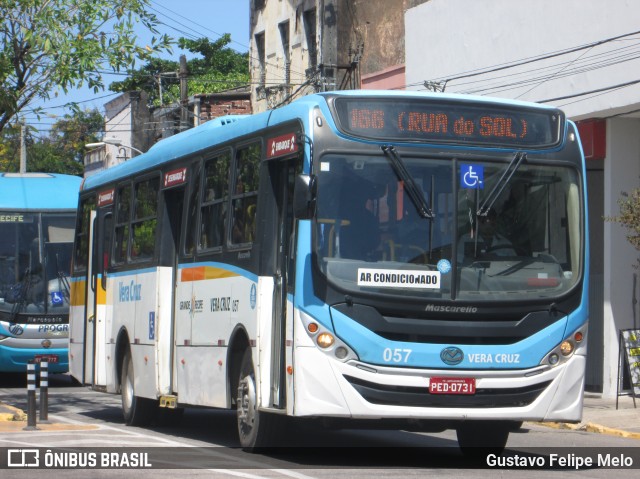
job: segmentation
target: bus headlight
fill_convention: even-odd
[[[566,340],[562,342],[560,346],[560,350],[563,356],[568,356],[572,354],[575,348],[573,343],[570,341]]]
[[[303,311],[299,311],[300,318],[308,336],[321,351],[342,362],[347,362],[353,360],[358,360],[357,354],[345,343],[334,335],[334,333]]]
[[[576,351],[579,347],[587,345],[583,344],[586,334],[586,326],[584,326],[577,330],[572,334],[564,339],[561,343],[547,354],[543,359],[540,364],[554,367],[568,360]]]
[[[330,347],[334,344],[335,340],[333,336],[329,333],[325,333],[318,334],[316,341],[319,347],[325,349]]]

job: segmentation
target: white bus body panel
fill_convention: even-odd
[[[214,265],[208,265],[192,268],[201,270],[202,275],[183,274],[188,268],[181,269],[178,275],[175,314],[175,328],[176,332],[174,360],[175,370],[174,390],[180,404],[226,408],[230,407],[227,391],[228,347],[232,335],[238,325],[244,326],[251,342],[256,340],[258,312],[260,308],[257,300],[251,301],[252,290],[256,291],[256,283],[243,275]]]
[[[253,361],[256,371],[258,402],[258,407],[265,407],[269,405],[271,388],[272,356],[272,342],[273,338],[272,329],[272,325],[274,305],[274,281],[272,277],[260,277],[258,280],[258,291],[257,302],[258,316],[257,355],[254,350]]]
[[[110,351],[107,368],[112,374],[107,390],[115,392],[117,369],[115,361],[115,346],[120,332],[126,330],[129,338],[134,371],[135,392],[137,396],[155,399],[159,394],[159,385],[167,380],[160,377],[158,365],[168,363],[166,356],[167,345],[159,348],[157,342],[158,337],[168,338],[163,330],[159,337],[160,331],[170,326],[170,321],[165,321],[164,310],[168,301],[170,315],[171,294],[165,294],[171,290],[171,268],[150,268],[127,274],[114,274],[108,278],[108,303],[113,304],[106,336]]]
[[[295,416],[321,416],[363,419],[392,418],[441,419],[461,420],[472,419],[551,421],[581,421],[586,355],[586,342],[579,346],[573,356],[561,365],[533,374],[531,370],[494,371],[484,370],[464,371],[446,370],[446,376],[475,377],[477,388],[504,388],[525,387],[549,381],[549,386],[530,405],[522,407],[476,408],[415,407],[411,406],[379,405],[366,401],[346,379],[345,375],[375,384],[424,388],[428,392],[430,377],[443,375],[443,370],[432,370],[388,367],[350,361],[345,363],[336,359],[331,352],[324,352],[317,347],[305,331],[298,310],[296,313],[294,386],[295,390],[295,406],[291,414]],[[365,366],[367,370],[359,368],[358,364]]]
[[[84,341],[85,328],[84,317],[85,307],[82,299],[82,305],[71,305],[69,312],[70,319],[69,340],[69,371],[72,377],[81,382],[84,382],[82,371],[84,366],[84,350],[85,346]],[[78,284],[72,285],[75,297],[77,296],[75,292],[76,288],[80,288]]]

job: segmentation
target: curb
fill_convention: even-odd
[[[87,431],[100,429],[100,426],[96,425],[83,425],[75,424],[53,423],[48,424],[46,423],[37,423],[35,431],[42,432],[79,431]],[[27,423],[24,421],[10,421],[8,422],[0,422],[0,433],[4,434],[24,432]]]
[[[547,427],[558,429],[563,429],[603,434],[626,438],[636,439],[640,439],[640,433],[631,432],[605,426],[590,422],[577,424],[569,423],[545,422],[537,422],[536,424]]]
[[[20,409],[0,402],[0,418],[0,422],[17,422],[26,421],[27,415]]]

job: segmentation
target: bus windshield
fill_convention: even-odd
[[[579,276],[582,243],[579,174],[572,166],[529,161],[522,162],[508,178],[503,177],[508,163],[489,159],[469,161],[408,156],[401,160],[432,211],[432,218],[419,214],[419,206],[408,194],[404,183],[387,157],[329,154],[320,159],[314,242],[319,269],[332,285],[351,294],[368,293],[429,299],[481,301],[550,298],[563,294],[575,284]],[[493,192],[495,196],[489,203],[485,200]],[[490,205],[487,211],[479,211],[480,207]]]
[[[20,314],[68,314],[69,302],[69,274],[73,241],[74,215],[25,213],[13,214],[15,221],[3,223],[3,233],[0,237],[0,313],[5,313],[13,321],[19,321]]]

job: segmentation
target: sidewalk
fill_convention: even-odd
[[[640,439],[640,398],[636,398],[636,409],[632,396],[619,396],[618,401],[618,406],[616,410],[616,399],[601,398],[600,395],[585,393],[582,422],[578,424],[554,423],[542,423],[547,426],[599,433],[631,438]]]
[[[607,434],[636,439],[640,440],[640,398],[636,399],[636,408],[634,408],[633,398],[628,396],[621,396],[618,400],[618,409],[616,409],[616,399],[606,399],[594,394],[587,393],[585,396],[582,422],[578,424],[558,423],[538,423],[546,426],[565,429],[581,430],[596,433]],[[7,432],[21,430],[26,424],[26,414],[19,409],[0,402],[0,432]],[[68,430],[74,427],[85,429],[89,425],[82,425],[54,424],[38,424],[39,428],[46,430]]]

